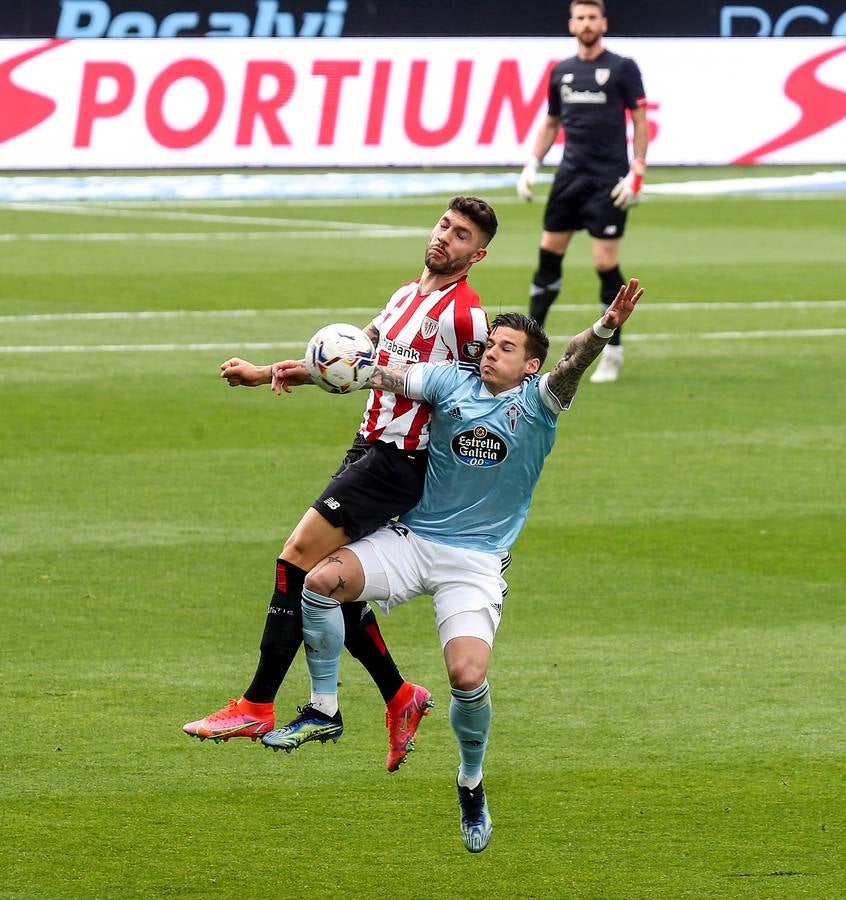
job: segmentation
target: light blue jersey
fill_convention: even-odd
[[[428,468],[421,502],[402,517],[402,522],[423,538],[447,545],[500,554],[509,550],[525,522],[533,492],[545,460],[555,441],[559,401],[547,390],[547,376],[529,376],[518,386],[495,396],[483,385],[477,368],[466,363],[438,364],[421,363],[408,369],[405,392],[432,405]]]

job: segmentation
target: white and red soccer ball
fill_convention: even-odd
[[[309,341],[305,356],[306,366],[313,382],[330,393],[347,393],[360,389],[372,374],[376,366],[377,356],[375,348],[366,334],[356,326],[343,323],[336,323],[321,328]]]

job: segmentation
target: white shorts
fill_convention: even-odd
[[[386,615],[394,607],[420,595],[431,595],[437,628],[442,646],[455,637],[479,637],[491,646],[501,618],[503,603],[508,587],[502,576],[503,569],[510,557],[444,545],[421,538],[404,525],[390,524],[347,546],[360,559],[365,575],[365,588],[358,599],[375,602]]]

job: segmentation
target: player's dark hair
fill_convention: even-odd
[[[481,230],[483,237],[482,246],[486,247],[496,234],[498,226],[497,218],[492,207],[485,201],[477,197],[469,196],[456,196],[449,202],[449,209],[460,213],[474,223]]]
[[[491,334],[498,327],[506,327],[526,334],[527,342],[526,350],[528,359],[538,358],[542,367],[546,359],[549,348],[549,339],[543,328],[533,319],[521,313],[511,312],[498,314],[493,320],[490,329]]]
[[[605,18],[606,12],[604,0],[573,0],[570,4],[570,15],[572,18],[573,9],[577,5],[589,5],[597,7],[600,11],[601,15]]]

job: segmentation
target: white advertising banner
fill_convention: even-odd
[[[547,75],[552,65],[576,46],[568,39],[302,39],[0,40],[0,169],[294,166],[522,165],[531,152],[535,133],[546,112]],[[838,38],[756,39],[607,39],[607,48],[638,61],[647,91],[651,164],[846,163],[846,41]],[[554,163],[561,151],[552,150],[545,162]]]

